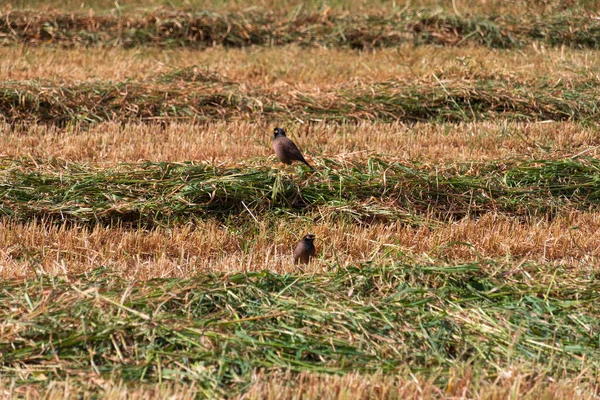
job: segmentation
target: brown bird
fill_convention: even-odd
[[[296,246],[293,253],[294,259],[295,264],[301,263],[306,265],[310,260],[316,254],[316,249],[314,245],[315,235],[313,234],[306,234],[303,238]]]
[[[276,127],[273,131],[274,135],[273,146],[275,153],[282,163],[290,165],[294,161],[299,161],[305,163],[311,170],[315,170],[305,159],[300,151],[293,141],[286,137],[285,131],[283,129]]]

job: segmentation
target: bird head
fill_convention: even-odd
[[[276,138],[280,136],[286,136],[285,131],[281,128],[277,127],[273,129],[274,138]]]
[[[308,233],[310,234],[306,234],[303,238],[304,241],[311,243],[315,240],[315,236],[316,235]]]

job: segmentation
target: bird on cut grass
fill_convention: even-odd
[[[293,161],[299,161],[305,164],[312,170],[314,169],[305,159],[300,151],[294,142],[287,137],[285,131],[277,126],[273,131],[274,136],[273,143],[273,148],[276,154],[280,161],[287,165],[292,164]]]
[[[314,245],[315,235],[310,233],[305,235],[301,241],[296,244],[293,254],[294,258],[294,265],[299,263],[304,264],[308,264],[311,258],[315,256],[316,252],[316,249]]]

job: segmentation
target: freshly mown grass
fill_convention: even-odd
[[[155,10],[143,16],[134,16],[17,12],[0,13],[0,31],[4,42],[18,42],[34,44],[101,45],[134,47],[142,45],[207,47],[217,45],[230,47],[286,45],[292,43],[303,45],[364,49],[388,47],[406,43],[454,46],[473,44],[496,48],[515,48],[538,41],[551,46],[571,46],[579,48],[598,48],[600,41],[600,25],[595,17],[581,9],[541,16],[535,15],[461,15],[433,10],[404,10],[388,13],[363,13],[353,14],[336,11],[310,12],[299,8],[283,12],[268,12],[257,10],[225,13],[205,12],[191,12]]]
[[[355,122],[364,120],[417,122],[422,121],[452,122],[509,118],[520,120],[595,120],[600,114],[600,105],[596,94],[600,86],[595,78],[575,83],[553,82],[509,82],[497,80],[478,80],[474,81],[433,79],[429,81],[409,82],[380,82],[365,86],[344,86],[312,95],[294,91],[283,93],[273,89],[254,88],[235,82],[221,81],[218,76],[211,73],[204,74],[191,67],[156,77],[154,82],[125,81],[119,82],[102,81],[71,84],[44,83],[39,81],[27,82],[5,82],[0,85],[0,111],[8,123],[39,122],[63,126],[69,123],[92,123],[104,121],[129,121],[164,122],[176,120],[204,121],[214,119],[232,120],[265,118],[291,120],[339,122]]]
[[[566,207],[585,209],[596,207],[600,199],[600,160],[593,158],[535,161],[507,164],[487,163],[450,166],[445,168],[401,164],[372,157],[365,162],[340,162],[324,159],[317,163],[317,172],[312,173],[299,169],[291,173],[259,166],[240,168],[220,168],[206,164],[166,163],[125,164],[111,168],[95,168],[83,165],[59,163],[40,164],[31,159],[5,160],[2,166],[4,176],[0,184],[3,214],[20,220],[53,219],[92,223],[121,223],[150,225],[181,221],[191,218],[217,217],[222,218],[242,214],[248,218],[265,213],[302,213],[321,209],[362,222],[377,220],[403,220],[410,223],[419,223],[419,215],[447,220],[479,215],[492,211],[524,217],[551,217]]]
[[[442,391],[453,384],[447,369],[457,365],[468,365],[490,381],[508,372],[512,364],[553,379],[599,368],[598,280],[558,266],[550,271],[543,265],[526,264],[506,275],[502,264],[489,260],[457,266],[434,261],[424,265],[407,260],[385,265],[367,264],[343,267],[332,265],[330,272],[319,274],[274,274],[267,271],[232,275],[212,274],[186,279],[167,279],[139,282],[122,280],[103,267],[79,277],[42,277],[22,282],[5,280],[0,287],[0,316],[3,332],[0,347],[2,376],[19,384],[44,383],[51,377],[64,378],[75,373],[79,378],[106,377],[133,382],[191,381],[207,395],[229,396],[247,391],[257,370],[270,374],[280,371],[340,374],[352,372],[393,374],[402,371],[431,375]]]

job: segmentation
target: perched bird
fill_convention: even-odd
[[[298,148],[293,141],[286,137],[285,131],[283,129],[276,127],[273,131],[274,135],[273,146],[275,153],[282,163],[290,165],[294,161],[299,161],[305,163],[311,170],[315,170],[304,158],[302,154]]]
[[[298,263],[307,264],[310,260],[316,254],[316,249],[314,245],[315,235],[313,234],[306,234],[303,238],[296,246],[293,253],[294,259],[294,263],[296,264]]]

